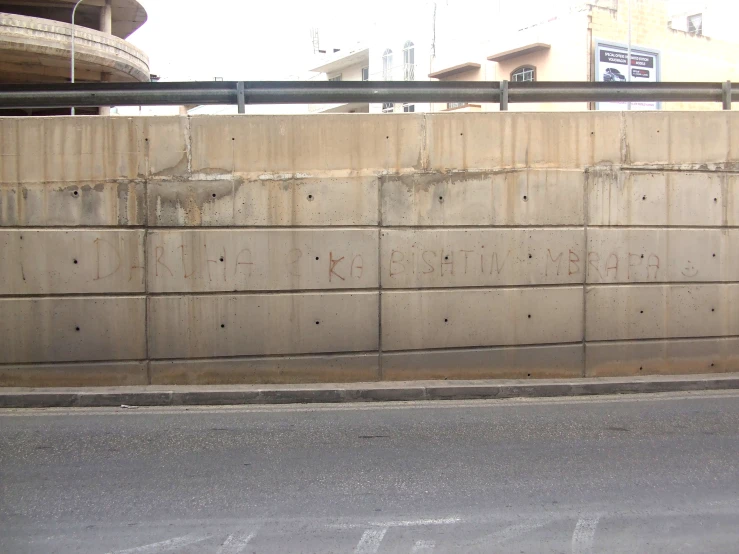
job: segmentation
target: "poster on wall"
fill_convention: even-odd
[[[626,45],[596,41],[595,60],[596,81],[603,82],[624,83],[629,82],[628,49]],[[660,52],[632,46],[631,53],[631,82],[660,82]],[[628,106],[627,102],[600,102],[596,104],[596,109],[609,111],[626,110]],[[661,107],[659,102],[651,102],[640,101],[631,103],[631,110],[657,110]]]

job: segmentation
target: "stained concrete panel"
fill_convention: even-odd
[[[626,164],[654,166],[667,165],[689,169],[703,166],[708,167],[727,162],[730,150],[729,127],[729,120],[725,114],[720,112],[623,112],[625,126]]]
[[[68,183],[31,183],[20,185],[0,185],[0,226],[132,226],[145,224],[145,188],[144,181],[122,181],[118,182],[98,182],[78,184]]]
[[[575,228],[552,228],[548,229],[457,229],[383,230],[381,242],[382,288],[398,288],[562,284],[583,282],[584,262],[584,230]]]
[[[722,338],[720,339],[680,339],[587,343],[586,348],[586,376],[594,377],[632,375],[663,374],[685,374],[731,372],[739,371],[739,338]]]
[[[150,368],[152,384],[181,385],[236,384],[344,382],[359,382],[376,381],[379,377],[379,354],[353,354],[352,355],[260,357],[258,358],[220,358],[205,360],[177,360],[153,361]]]
[[[148,186],[148,224],[153,227],[158,226],[227,226],[234,225],[234,180],[220,180],[168,181],[151,181]]]
[[[378,193],[377,176],[364,177],[281,179],[266,179],[246,181],[242,179],[150,182],[148,189],[149,224],[155,226],[281,226],[378,225]]]
[[[52,118],[0,118],[0,144],[2,159],[0,166],[0,182],[7,183],[73,182],[124,179],[129,180],[145,176],[147,169],[145,144],[142,121],[136,118],[114,117],[56,117]]]
[[[591,283],[642,282],[690,282],[739,281],[739,258],[735,255],[739,248],[739,229],[623,229],[589,228],[588,233],[588,248],[587,279]]]
[[[127,293],[144,291],[144,230],[53,230],[0,230],[0,295],[91,293]]]
[[[360,172],[373,174],[379,171],[398,172],[422,168],[422,157],[424,116],[420,114],[388,114],[384,116],[351,114],[323,114],[319,117],[311,115],[271,116],[196,116],[191,118],[192,172],[197,173],[221,174],[234,172],[247,175],[308,173],[326,171],[337,171],[346,174]]]
[[[242,295],[218,295],[175,297],[154,297],[149,299],[149,349],[151,358],[191,358],[308,353],[355,352],[376,350],[378,346],[378,293],[303,293],[298,294]]]
[[[478,113],[456,114],[427,114],[427,125],[429,169],[436,170],[458,169],[465,170],[522,167],[553,168],[579,168],[617,164],[621,162],[621,144],[620,138],[621,119],[618,113],[589,113]]]
[[[739,335],[739,284],[712,284],[708,285],[657,285],[605,286],[589,287],[586,296],[586,340],[628,340],[633,339],[711,337]]]
[[[588,213],[590,225],[626,226],[631,225],[710,226],[725,225],[727,205],[736,203],[735,197],[739,192],[735,182],[733,187],[727,187],[727,177],[721,174],[700,172],[625,172],[608,170],[588,172]]]
[[[141,297],[99,297],[0,299],[0,364],[44,362],[86,361],[103,360],[143,360],[146,356],[145,325],[145,299]]]
[[[11,365],[0,366],[0,387],[74,387],[97,386],[132,386],[148,384],[147,361],[134,361],[132,362],[111,362]]]
[[[526,288],[514,289],[387,292],[382,294],[382,351],[459,347],[557,343],[582,341],[583,287],[559,287],[555,288]]]
[[[472,226],[481,225],[583,225],[583,207],[584,173],[580,171],[536,170],[489,173],[416,174],[382,177],[382,224],[391,226],[460,225]]]
[[[582,376],[584,360],[584,350],[582,344],[572,345],[534,346],[476,349],[457,349],[449,351],[425,351],[382,353],[383,380],[454,379],[514,379],[537,378],[577,378]]]
[[[149,290],[153,292],[194,292],[248,290],[295,290],[351,288],[376,288],[378,283],[378,231],[370,229],[302,230],[234,230],[180,230],[154,231],[149,234],[147,250]]]
[[[183,175],[189,173],[189,118],[185,116],[154,116],[150,117],[135,118],[142,128],[141,132],[144,138],[144,150],[146,157],[146,173],[148,177],[155,179]]]

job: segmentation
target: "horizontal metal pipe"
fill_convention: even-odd
[[[243,81],[245,102],[249,104],[277,104],[370,103],[394,102],[401,103],[441,102],[496,103],[500,102],[500,83],[496,81],[486,82],[406,82],[402,81],[328,82],[290,82]],[[238,104],[238,82],[137,83],[85,83],[46,85],[0,85],[0,109],[19,108],[31,109],[71,107],[215,104]],[[722,83],[629,83],[551,82],[513,83],[509,84],[509,103],[547,102],[636,101],[673,101],[722,102]],[[739,94],[739,85],[732,85],[732,90]]]

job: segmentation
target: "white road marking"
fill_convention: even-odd
[[[469,546],[484,544],[501,543],[514,539],[534,530],[549,524],[553,520],[542,520],[509,526],[493,533],[480,538],[473,541]]]
[[[375,529],[369,529],[364,532],[354,551],[355,554],[374,554],[378,552],[380,544],[384,537],[388,529],[386,526],[385,528]]]
[[[572,554],[584,554],[591,551],[593,544],[596,530],[600,516],[583,517],[579,519],[575,527],[572,538]]]
[[[229,535],[223,543],[217,552],[217,554],[239,554],[244,551],[248,544],[254,537],[257,533],[251,533],[247,534],[243,534],[239,536]]]
[[[188,535],[180,537],[128,549],[116,551],[110,554],[157,554],[170,551],[179,548],[207,540],[207,536]]]
[[[330,525],[330,527],[339,528],[352,528],[372,526],[384,528],[399,527],[427,526],[432,525],[447,525],[457,523],[461,521],[461,518],[457,517],[447,517],[449,518],[430,519],[408,520],[382,521],[377,522],[355,523],[338,524]]]
[[[416,554],[433,551],[435,547],[435,542],[433,541],[418,540],[415,543],[411,551],[411,554]]]

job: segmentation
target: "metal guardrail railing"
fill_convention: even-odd
[[[85,83],[43,85],[0,85],[0,109],[29,109],[116,106],[172,105],[238,105],[241,114],[246,104],[295,104],[400,102],[405,103],[438,102],[497,103],[505,111],[510,103],[569,102],[636,102],[640,101],[685,102],[721,102],[724,109],[731,109],[732,91],[739,91],[739,84],[706,82],[692,83],[669,82],[651,83],[547,82],[518,82],[496,81],[460,82],[426,81],[420,82],[398,81],[346,81],[336,82],[320,81],[209,81],[205,82]]]

